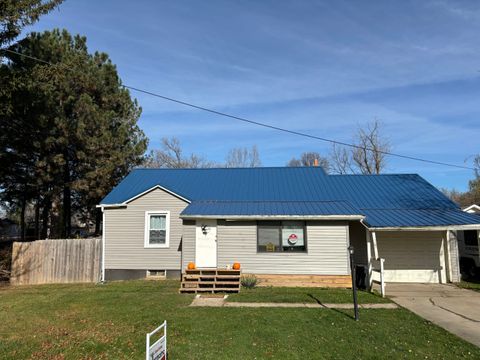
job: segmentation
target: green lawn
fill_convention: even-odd
[[[472,280],[470,281],[462,281],[457,285],[460,287],[467,289],[478,291],[480,291],[480,281],[476,280]]]
[[[229,295],[227,301],[238,302],[270,302],[303,303],[352,303],[352,291],[347,289],[304,288],[298,287],[258,287],[253,289],[244,289],[238,294]],[[358,299],[359,303],[381,303],[390,302],[390,300],[365,291],[358,291]]]
[[[144,359],[145,334],[166,319],[169,327],[168,345],[171,359],[383,359],[479,359],[480,350],[405,310],[361,310],[359,323],[352,320],[352,311],[298,308],[193,308],[188,306],[194,296],[178,294],[179,283],[175,281],[156,282],[150,281],[134,281],[95,285],[53,285],[0,289],[0,359]]]

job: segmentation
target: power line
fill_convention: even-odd
[[[246,123],[274,130],[299,136],[343,146],[375,152],[385,155],[409,160],[416,161],[438,165],[470,170],[476,170],[475,168],[467,166],[443,162],[405,155],[360,146],[353,144],[313,135],[268,124],[256,121],[230,114],[222,112],[187,102],[135,87],[122,84],[122,87],[135,91],[175,103],[220,116],[229,118]],[[4,51],[21,56],[53,66],[54,64],[44,60],[8,49],[4,49]]]

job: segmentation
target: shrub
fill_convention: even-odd
[[[242,287],[249,288],[249,289],[254,288],[257,284],[258,280],[256,276],[254,275],[243,275],[241,278],[241,283]]]

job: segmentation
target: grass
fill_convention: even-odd
[[[296,287],[257,287],[252,289],[244,289],[238,294],[229,295],[227,301],[238,302],[274,302],[297,303],[352,303],[352,291],[345,289],[306,288]],[[365,303],[383,303],[390,302],[390,300],[365,291],[358,291],[358,300],[360,304]]]
[[[361,310],[359,323],[352,320],[352,311],[297,308],[193,308],[188,306],[194,296],[178,294],[179,283],[175,281],[133,281],[94,285],[54,285],[4,288],[0,290],[0,359],[144,359],[145,334],[166,319],[169,327],[168,343],[170,359],[376,359],[380,358],[399,359],[480,359],[480,349],[456,337],[403,309],[391,310]],[[334,298],[341,295],[330,295]]]
[[[479,291],[480,291],[480,281],[475,279],[476,280],[461,281],[458,285],[459,287],[472,290]]]

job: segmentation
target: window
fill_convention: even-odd
[[[166,270],[147,270],[147,277],[159,278],[160,277],[165,278],[166,276]]]
[[[155,212],[146,212],[145,223],[145,247],[155,247],[160,248],[169,246],[169,211],[157,211]]]
[[[257,248],[258,252],[306,252],[305,222],[299,221],[259,221],[257,224]]]
[[[478,246],[477,231],[478,230],[465,230],[464,233],[464,242],[466,246]]]

